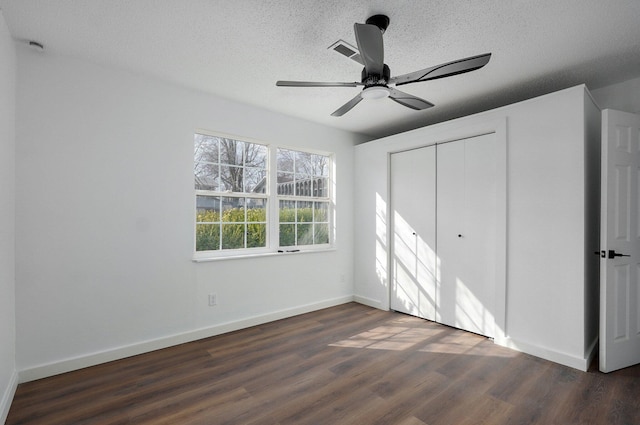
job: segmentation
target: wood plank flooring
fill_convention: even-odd
[[[441,425],[512,424],[640,424],[640,365],[605,375],[596,371],[582,372],[501,347],[483,337],[397,313],[381,311],[351,303],[45,379],[19,385],[6,424],[89,425],[118,424],[276,424]]]

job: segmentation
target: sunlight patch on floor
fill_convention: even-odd
[[[428,344],[419,350],[423,352],[446,354],[488,355],[495,357],[502,357],[509,358],[517,356],[519,353],[512,350],[497,346],[490,346],[484,345],[480,348],[479,345],[487,340],[484,337],[465,332],[455,335],[448,335],[438,340]],[[495,347],[495,349],[490,348]]]
[[[467,352],[475,346],[484,341],[484,338],[463,334],[465,335],[448,335],[432,343],[428,344],[423,348],[420,351],[436,353],[457,354],[462,354]]]
[[[410,349],[422,352],[444,354],[485,355],[508,358],[518,356],[518,352],[495,345],[482,344],[487,341],[486,337],[463,331],[452,333],[443,334],[448,328],[443,328],[436,325],[427,328],[410,326],[417,321],[424,323],[422,319],[409,316],[403,316],[390,321],[388,325],[374,328],[338,342],[328,345],[334,347],[402,351]]]
[[[424,342],[442,331],[437,329],[424,329],[400,326],[380,326],[347,339],[330,345],[337,347],[364,348],[400,351],[408,349]]]

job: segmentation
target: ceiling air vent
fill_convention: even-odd
[[[359,52],[357,48],[351,45],[343,40],[339,40],[332,44],[329,48],[349,58],[362,65],[363,63]]]

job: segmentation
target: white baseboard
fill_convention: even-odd
[[[589,355],[584,358],[574,356],[542,347],[515,340],[509,337],[500,340],[494,339],[496,344],[538,357],[583,371],[588,369],[592,355]]]
[[[27,382],[124,358],[136,355],[230,332],[322,309],[354,301],[354,296],[346,296],[273,312],[236,321],[221,324],[143,342],[51,363],[19,370],[19,382]]]
[[[14,371],[7,387],[4,392],[0,401],[0,423],[4,424],[7,418],[18,384],[18,375],[17,371]]]
[[[354,297],[354,301],[356,302],[373,308],[382,309],[382,305],[380,301],[366,297],[355,295]]]

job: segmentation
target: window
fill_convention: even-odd
[[[328,188],[330,159],[328,156],[284,149],[277,149],[277,190],[279,205],[279,246],[286,247],[304,245],[329,244],[329,205]]]
[[[267,246],[267,214],[268,200],[265,194],[266,189],[268,146],[226,138],[195,134],[194,169],[196,196],[196,251],[212,251],[232,249],[258,248]]]
[[[196,207],[195,248],[198,257],[240,255],[283,250],[328,248],[331,242],[331,220],[330,175],[332,155],[288,149],[226,137],[206,134],[202,132],[194,135],[194,172]]]

